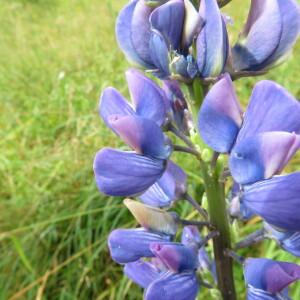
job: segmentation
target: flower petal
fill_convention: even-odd
[[[276,174],[280,173],[285,166],[295,153],[300,147],[300,136],[286,132],[265,132],[254,136],[247,138],[236,144],[231,153],[229,163],[231,173],[235,181],[241,184],[246,184],[253,183],[260,180],[267,179]]]
[[[167,166],[166,170],[161,178],[152,186],[144,193],[139,197],[143,203],[156,207],[166,207],[171,206],[172,202],[178,200],[186,191],[186,175],[182,169],[176,164],[169,160]]]
[[[133,109],[129,104],[125,98],[115,89],[111,87],[107,87],[103,92],[101,96],[99,108],[99,111],[100,115],[106,124],[107,126],[111,128],[111,126],[108,120],[111,115],[119,115],[121,116],[134,115],[135,113]]]
[[[136,154],[132,152],[125,152],[116,150],[109,148],[104,148],[96,154],[94,162],[94,171],[97,185],[100,191],[107,195],[118,196],[126,196],[135,195],[144,191],[152,185],[160,178],[164,171],[165,167],[165,162],[162,160],[154,159]]]
[[[203,103],[199,112],[199,121],[198,125],[201,136],[205,142],[207,144],[213,149],[218,152],[225,153],[230,151],[238,134],[242,121],[242,116],[241,118],[242,111],[235,92],[234,87],[229,75],[226,74],[214,85],[205,98]]]
[[[247,300],[290,300],[290,299],[288,295],[288,290],[285,290],[280,293],[277,293],[276,295],[260,289],[255,289],[254,287],[250,286],[248,286],[247,293]]]
[[[283,131],[300,133],[300,103],[290,94],[284,88],[272,81],[263,80],[256,84],[253,91],[248,108],[245,114],[243,125],[238,136],[238,141],[262,132],[271,131]]]
[[[242,195],[242,200],[246,206],[250,208],[255,213],[263,218],[268,223],[284,230],[300,231],[300,214],[298,213],[300,204],[300,172],[298,172],[283,176],[276,176],[270,179],[259,182],[252,185],[248,185],[244,187],[244,191]]]
[[[292,263],[275,261],[269,259],[259,258],[248,258],[245,263],[244,270],[244,274],[247,285],[249,285],[257,289],[263,290],[272,294],[275,296],[276,293],[279,293],[283,290],[290,284],[295,281],[300,279],[300,266]]]
[[[300,257],[300,231],[281,231],[265,222],[264,226],[265,230],[269,236],[277,242],[281,248],[290,253],[298,257]]]
[[[142,118],[135,116],[129,116],[121,117],[117,115],[114,115],[109,118],[109,123],[115,132],[133,149],[139,154],[141,154],[155,158],[162,159],[166,159],[170,155],[172,148],[171,146],[166,144],[165,136],[160,128],[156,123],[151,120]]]
[[[127,5],[122,9],[117,19],[116,26],[116,36],[119,46],[126,56],[128,60],[146,68],[152,68],[150,63],[144,60],[137,52],[132,42],[131,33],[131,25],[134,11],[138,2],[142,2],[143,1],[133,0]]]
[[[153,10],[149,5],[148,7],[144,1],[137,1],[132,17],[131,22],[131,37],[132,43],[139,57],[149,65],[153,65],[149,50],[149,44],[151,33],[149,18]]]
[[[193,41],[196,36],[200,31],[202,26],[202,20],[199,13],[198,12],[193,5],[190,0],[184,0],[185,10],[185,18],[182,41],[183,47],[185,49],[187,49],[191,45]]]
[[[142,202],[148,205],[155,207],[169,207],[175,199],[174,200],[175,194],[175,183],[173,179],[172,175],[167,172],[165,172],[160,179],[147,190],[142,194],[139,197]]]
[[[288,0],[284,1],[278,1],[280,11],[282,20],[282,26],[281,37],[277,49],[265,63],[264,66],[267,67],[272,64],[286,56],[294,45],[299,36],[300,28],[300,12],[299,5],[293,0]]]
[[[166,103],[165,95],[163,91],[155,82],[151,80],[140,72],[134,69],[131,69],[126,72],[126,76],[132,100],[136,108],[136,113],[140,116],[151,120],[155,122],[160,126],[165,122],[166,118]]]
[[[157,234],[140,228],[137,229],[118,229],[111,232],[108,238],[108,243],[111,256],[113,260],[120,264],[132,262],[137,260],[143,257],[155,257],[150,249],[150,244],[154,242],[167,242],[170,240],[169,236]]]
[[[225,64],[227,60],[228,52],[228,40],[226,26],[221,14],[216,0],[202,0],[200,6],[200,16],[204,21],[204,25],[198,36],[197,40],[198,66],[202,77],[216,77],[223,71]]]
[[[186,191],[187,187],[187,176],[183,169],[173,162],[169,160],[168,162],[167,171],[171,173],[174,179],[176,188],[176,197],[177,199],[183,195]]]
[[[239,41],[234,47],[232,51],[234,66],[235,70],[252,70],[254,71],[260,68],[260,65],[264,63],[274,52],[279,45],[282,29],[282,22],[280,10],[277,0],[251,0],[251,7],[247,23]],[[268,39],[265,39],[267,35]]]
[[[184,245],[190,246],[195,245],[200,245],[202,240],[200,234],[199,230],[198,230],[197,226],[195,226],[189,225],[191,226],[185,226],[183,229],[181,237],[181,243]]]
[[[205,271],[206,270],[212,273],[212,274],[216,279],[215,266],[210,259],[207,252],[206,253],[205,247],[202,243],[202,239],[200,235],[200,233],[197,227],[198,226],[185,226],[183,229],[181,239],[181,243],[187,246],[190,246],[195,248],[200,247],[198,251],[198,261],[199,265],[198,269],[201,271]]]
[[[176,54],[171,62],[170,66],[173,71],[173,73],[177,73],[176,74],[181,76],[184,78],[190,78],[189,71],[188,73],[189,64],[186,56],[178,54]],[[196,66],[197,68],[197,65]]]
[[[157,68],[157,77],[161,78],[165,78],[169,76],[170,75],[169,64],[170,63],[169,58],[169,49],[167,43],[165,39],[160,32],[153,29],[152,29],[150,41],[150,48],[151,60],[152,58],[154,64]]]
[[[175,274],[169,272],[163,273],[160,277],[150,284],[145,293],[144,298],[146,300],[195,300],[199,289],[199,285],[196,277],[194,273],[183,273]]]
[[[141,260],[125,264],[124,271],[125,275],[131,279],[134,282],[143,288],[147,288],[154,280],[158,278],[160,273],[158,269],[152,264]]]
[[[187,271],[192,271],[197,269],[198,265],[198,261],[197,252],[195,248],[189,247],[179,243],[168,244],[158,243],[153,243],[149,246],[154,255],[161,260],[161,261],[171,272],[177,273]]]
[[[130,211],[141,226],[151,231],[162,233],[170,235],[175,235],[177,231],[178,227],[178,218],[175,213],[169,212],[153,207],[141,203],[130,199],[124,199],[124,203]]]
[[[184,4],[182,0],[171,0],[166,3],[160,6],[153,11],[150,18],[151,27],[156,30],[160,32],[165,39],[167,44],[171,46],[171,49],[176,50],[180,47],[181,37],[183,29],[185,10]]]
[[[185,111],[187,108],[187,103],[185,98],[180,88],[180,86],[178,82],[174,80],[165,80],[163,81],[163,85],[162,87],[165,92],[166,96],[167,99],[170,104],[170,108],[172,109],[173,117],[175,123],[180,130],[187,130],[186,127],[185,129],[186,125],[184,122],[184,115]]]
[[[230,201],[229,208],[229,212],[232,217],[245,221],[247,221],[254,216],[253,212],[246,206],[245,206],[243,202],[241,201],[239,196],[234,196]]]

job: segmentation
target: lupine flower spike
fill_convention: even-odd
[[[264,74],[284,61],[297,41],[300,30],[300,10],[296,0],[252,0],[248,18],[236,44],[230,47],[228,36],[228,18],[219,10],[231,0],[131,0],[119,13],[116,24],[116,37],[119,45],[128,60],[142,70],[130,69],[125,73],[131,101],[127,101],[116,89],[109,87],[102,92],[99,108],[100,117],[122,144],[122,149],[104,148],[97,153],[94,160],[94,173],[98,189],[106,195],[124,197],[124,203],[137,222],[137,226],[112,230],[108,238],[108,247],[112,259],[123,267],[125,275],[144,290],[143,299],[148,300],[195,300],[205,287],[210,287],[209,297],[215,300],[217,294],[224,300],[237,300],[233,270],[233,259],[237,260],[244,271],[245,287],[242,297],[251,300],[290,300],[288,285],[300,279],[300,266],[287,262],[275,261],[272,252],[269,258],[245,258],[235,251],[274,239],[280,249],[300,258],[300,172],[296,170],[286,175],[287,166],[300,148],[300,102],[281,85],[266,79],[256,82],[246,109],[240,104],[234,85],[234,80],[244,77]],[[257,229],[244,238],[239,227],[251,226],[248,220],[254,217]],[[238,244],[232,241],[233,232],[237,236]],[[180,150],[182,156],[175,157]]]

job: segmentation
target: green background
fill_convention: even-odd
[[[141,299],[141,290],[123,276],[121,267],[112,262],[108,254],[106,243],[107,234],[114,228],[135,226],[134,221],[122,204],[122,199],[105,197],[98,192],[95,186],[92,169],[93,158],[97,150],[105,146],[117,147],[121,145],[118,139],[104,126],[97,113],[99,95],[106,86],[114,86],[127,96],[128,94],[123,72],[130,66],[118,49],[114,35],[114,25],[117,14],[126,1],[88,0],[19,0],[2,0],[0,6],[0,201],[0,299],[52,299],[109,299],[113,300],[128,299]],[[286,63],[269,73],[264,78],[276,80],[300,99],[299,75],[300,43]],[[249,1],[235,0],[223,10],[235,20],[229,28],[231,42],[235,41],[249,7]],[[242,251],[243,255],[262,256],[291,261],[300,260],[279,250],[273,242],[266,242],[255,247]],[[260,78],[238,80],[236,84],[239,97],[243,103],[247,102],[253,86]],[[185,155],[179,155],[177,161],[184,163],[189,173],[190,190],[194,190],[193,178],[197,179],[199,171]],[[240,299],[244,299],[244,286],[240,267],[236,266],[237,289]],[[204,290],[198,299],[213,299],[217,297]],[[258,225],[248,224],[246,228],[240,230],[240,234],[251,232]],[[294,299],[300,299],[300,283],[293,288]],[[180,204],[179,208],[184,216],[189,214],[189,206]],[[289,170],[299,169],[299,157],[290,165]]]

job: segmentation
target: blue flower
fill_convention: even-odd
[[[163,85],[162,87],[170,104],[171,111],[172,115],[172,120],[173,120],[176,127],[183,132],[188,132],[186,117],[186,115],[188,108],[186,100],[180,88],[180,86],[178,82],[174,80],[165,80],[163,81]]]
[[[243,185],[253,183],[261,180],[270,178],[281,171],[300,146],[300,105],[297,100],[284,89],[274,82],[265,80],[258,83],[254,88],[247,110],[243,116],[242,111],[237,99],[232,82],[229,75],[225,74],[212,88],[205,98],[199,113],[199,130],[202,138],[213,150],[223,153],[230,152],[229,163],[230,170],[233,177],[236,182]]]
[[[94,171],[97,185],[100,191],[106,194],[116,196],[126,196],[139,194],[145,191],[157,181],[162,175],[166,167],[168,158],[172,150],[170,142],[163,133],[161,127],[167,120],[167,103],[164,92],[152,81],[140,73],[134,70],[127,71],[127,79],[134,107],[127,102],[114,88],[107,88],[103,93],[101,97],[100,108],[100,114],[105,123],[134,151],[121,151],[109,148],[105,148],[97,153],[94,162]]]
[[[269,259],[259,258],[249,258],[245,260],[244,269],[244,275],[247,287],[247,300],[256,300],[260,299],[271,300],[279,300],[283,299],[288,299],[288,285],[300,279],[300,266],[292,263],[275,261]]]
[[[228,38],[225,21],[224,20],[219,9],[218,4],[216,0],[202,0],[200,6],[200,15],[203,20],[203,26],[197,38],[196,44],[197,48],[197,61],[200,74],[201,77],[216,77],[220,75],[223,71],[228,58],[229,46]]]
[[[235,70],[240,71],[264,71],[281,63],[289,53],[298,38],[300,30],[300,13],[299,6],[295,0],[252,0],[249,14],[247,22],[240,36],[239,40],[232,50],[233,64]]]
[[[282,249],[298,257],[300,257],[300,231],[292,231],[276,228],[265,222],[264,224],[264,228],[267,236],[268,236],[276,241]]]
[[[300,147],[300,136],[296,133],[300,133],[300,103],[281,87],[273,82],[269,81],[261,81],[254,88],[247,110],[243,117],[230,77],[226,74],[215,84],[206,97],[199,113],[199,127],[200,133],[205,142],[217,152],[229,152],[229,167],[235,182],[242,186],[238,199],[234,199],[231,209],[237,211],[239,204],[242,209],[243,217],[256,214],[272,225],[284,230],[295,231],[300,230],[300,215],[295,213],[300,204],[299,192],[300,180],[299,173],[282,176],[274,176],[280,172]]]
[[[116,29],[117,38],[120,47],[129,59],[143,68],[151,70],[157,76],[163,78],[169,77],[173,71],[174,72],[186,78],[194,78],[198,73],[198,68],[201,77],[215,77],[222,73],[228,58],[229,46],[226,25],[221,14],[216,0],[202,1],[198,12],[189,0],[171,0],[157,7],[149,7],[144,1],[136,0],[129,3],[121,12],[118,18]],[[189,48],[195,39],[196,43],[197,53],[197,60],[192,57]]]
[[[260,216],[268,223],[280,229],[290,231],[300,231],[300,214],[298,213],[300,204],[300,172],[296,172],[288,175],[278,176],[249,185],[243,186],[243,191],[241,196],[241,200],[251,211]]]
[[[216,268],[215,262],[212,261],[209,256],[203,245],[203,240],[197,227],[195,226],[190,225],[184,227],[182,232],[181,239],[181,243],[184,245],[192,247],[198,249],[198,261],[199,263],[198,270],[202,272],[203,271],[207,271],[211,273],[215,281],[217,281]]]
[[[198,249],[203,245],[198,245],[194,243],[178,243],[173,240],[175,236],[177,229],[176,221],[178,220],[174,213],[154,208],[129,199],[125,203],[137,220],[144,227],[135,229],[118,229],[113,231],[108,238],[108,242],[111,255],[114,260],[121,264],[125,264],[124,269],[124,273],[132,280],[145,289],[144,299],[153,300],[167,299],[192,300],[196,298],[199,288],[199,284],[196,275],[196,271],[199,266]],[[147,261],[143,260],[148,257]],[[186,242],[186,238],[182,239]]]
[[[148,205],[156,207],[170,207],[175,201],[180,199],[180,198],[186,191],[186,175],[184,171],[177,165],[170,160],[169,159],[166,169],[161,178],[142,194],[138,197],[142,202]]]
[[[185,2],[181,0],[171,0],[157,7],[150,6],[141,0],[133,0],[123,9],[118,17],[116,27],[116,34],[119,45],[129,60],[144,68],[154,71],[160,77],[168,77],[170,73],[169,63],[171,62],[169,53],[173,55],[177,52],[181,52],[182,44],[187,44],[187,39],[191,39],[190,37],[200,21],[200,17],[196,23],[192,23],[192,28],[186,30],[184,25],[186,11]]]

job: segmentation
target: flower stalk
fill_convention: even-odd
[[[237,243],[234,248],[237,250],[238,249],[240,249],[251,246],[252,245],[264,240],[266,238],[265,234],[265,230],[264,229],[260,229],[256,231],[249,235],[244,239]]]
[[[201,272],[209,271],[217,284],[223,300],[237,300],[233,272],[233,261],[239,262],[243,270],[246,286],[246,299],[286,299],[288,293],[287,286],[300,278],[300,265],[261,258],[244,258],[232,251],[249,246],[267,237],[275,240],[282,249],[300,257],[300,214],[296,214],[300,201],[300,172],[284,175],[280,175],[287,163],[300,148],[300,103],[282,87],[274,82],[265,79],[255,85],[246,112],[240,104],[232,81],[241,77],[261,75],[282,62],[297,40],[300,30],[300,10],[295,0],[268,0],[252,1],[248,19],[237,43],[230,46],[226,25],[232,21],[219,10],[232,0],[132,0],[121,10],[116,23],[116,33],[119,46],[129,60],[161,80],[158,84],[140,71],[132,69],[125,72],[131,99],[129,103],[115,88],[109,87],[102,92],[99,110],[100,116],[109,128],[129,146],[130,152],[106,147],[96,154],[93,167],[97,186],[102,193],[112,196],[137,198],[138,202],[128,198],[123,201],[141,227],[131,229],[115,229],[107,239],[112,260],[123,265],[125,274],[133,281],[144,289],[144,300],[195,300],[201,288]],[[246,220],[256,215],[263,220],[262,229],[252,234],[232,247],[230,225],[230,217]],[[190,186],[185,168],[172,161],[172,156],[179,152],[186,153],[199,167],[199,175],[190,176],[197,181],[195,191],[197,201],[189,195]],[[174,209],[179,200],[187,200],[199,215],[199,220],[186,220]],[[204,245],[212,239],[213,253],[207,252]],[[207,200],[207,210],[202,207],[201,199],[204,192]],[[174,135],[179,144],[173,144],[170,134]],[[180,241],[177,233],[181,226],[182,230]],[[227,192],[225,180],[231,183]],[[184,91],[188,91],[189,96],[185,98]]]
[[[214,258],[216,263],[216,267],[218,286],[224,300],[236,300],[236,295],[233,274],[232,258],[226,255],[226,249],[231,249],[231,245],[230,228],[225,199],[225,191],[224,180],[222,179],[223,169],[222,167],[221,173],[218,167],[218,161],[219,153],[215,152],[210,165],[207,165],[203,160],[199,159],[201,171],[204,183],[208,204],[208,210],[209,220],[215,229],[219,234],[213,238],[213,246]],[[202,86],[196,83],[195,82],[192,89],[189,89],[191,101],[200,105],[203,101],[204,95]],[[194,123],[197,120],[194,116]]]
[[[208,215],[206,210],[200,206],[196,200],[192,198],[189,194],[185,193],[184,198],[187,201],[197,210],[202,217],[206,220],[208,219]]]
[[[210,171],[206,164],[201,163],[201,169],[203,178],[205,185],[206,194],[208,202],[208,212],[210,221],[215,228],[220,234],[213,239],[213,244],[214,256],[216,264],[217,277],[218,281],[218,287],[224,300],[236,300],[236,295],[233,274],[232,258],[225,255],[226,249],[231,249],[231,241],[229,223],[226,207],[224,188],[224,184],[220,179],[217,169],[211,170]]]

